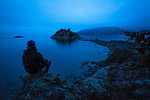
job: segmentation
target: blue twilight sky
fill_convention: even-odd
[[[106,26],[115,26],[123,28],[137,28],[150,27],[150,0],[0,0],[0,31],[3,32],[16,32],[22,32],[20,31],[31,32],[54,32],[59,29],[62,28],[70,28],[74,31],[78,31],[82,29],[83,29]]]

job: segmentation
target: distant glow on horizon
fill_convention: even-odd
[[[143,27],[150,27],[150,0],[97,0],[0,0],[0,31],[3,30],[7,30],[9,26],[9,30],[23,30],[21,29],[26,30],[32,31],[36,30],[49,32],[49,30],[53,30],[55,31],[61,28],[70,28],[74,31],[78,31],[82,29],[92,28],[99,27],[108,26],[112,26],[124,28]]]

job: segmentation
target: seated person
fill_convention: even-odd
[[[37,51],[35,43],[33,40],[31,40],[27,42],[28,48],[27,46],[27,50],[24,50],[24,53],[22,57],[23,62],[24,66],[24,67],[26,71],[27,72],[31,74],[33,74],[37,73],[43,69],[44,68],[45,68],[45,72],[48,72],[51,62],[47,60],[44,60],[43,56],[38,52]]]

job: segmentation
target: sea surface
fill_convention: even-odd
[[[36,38],[32,37],[18,38],[9,37],[11,38],[0,38],[0,68],[1,66],[0,73],[0,98],[2,98],[7,95],[13,93],[23,85],[22,80],[18,77],[26,74],[24,67],[22,63],[22,59],[23,51],[26,50],[27,45],[27,41],[31,40],[35,40],[36,44],[38,51],[42,54],[44,58],[50,60],[52,63],[50,67],[49,73],[55,74],[59,74],[63,77],[67,79],[72,79],[76,77],[77,78],[81,76],[85,70],[81,69],[82,66],[81,63],[87,61],[98,61],[105,60],[107,57],[109,50],[107,47],[102,46],[95,44],[91,42],[85,41],[75,40],[77,41],[59,41],[53,40],[48,37]]]

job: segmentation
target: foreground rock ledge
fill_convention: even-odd
[[[98,80],[90,81],[90,82],[78,80],[74,82],[71,82],[63,79],[58,76],[54,76],[48,73],[40,72],[40,73],[33,75],[26,75],[21,77],[21,80],[22,78],[24,84],[23,88],[20,89],[12,98],[12,100],[91,100],[95,99],[99,100],[100,99],[104,99],[103,93],[105,92],[104,87],[103,81],[102,80]]]

